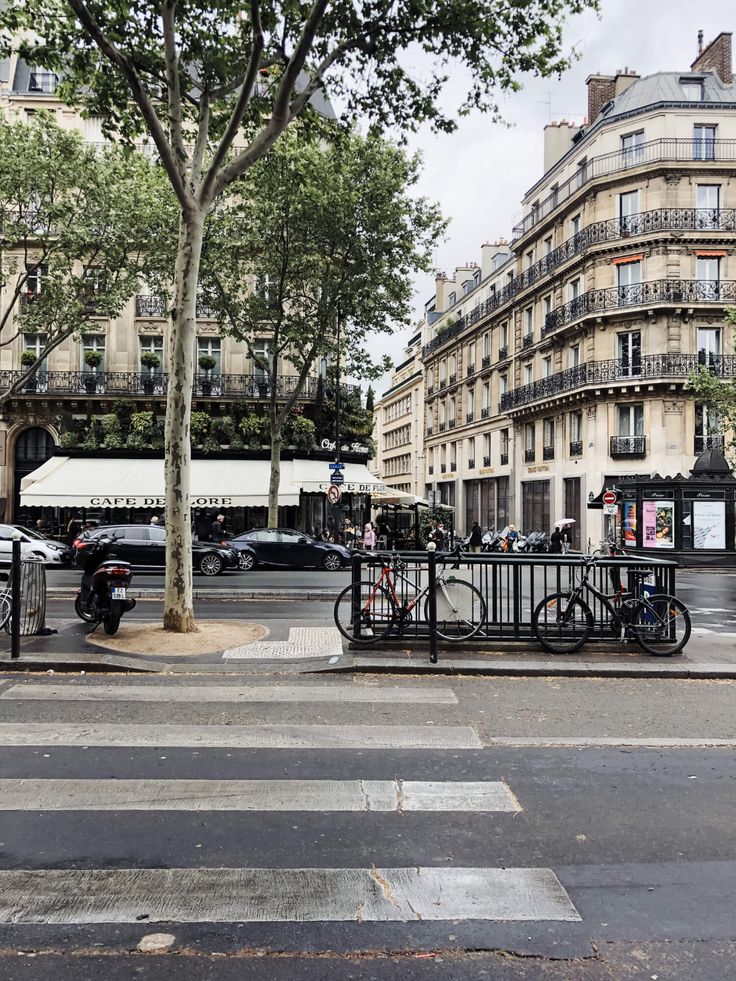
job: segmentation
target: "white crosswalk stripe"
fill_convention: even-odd
[[[291,627],[288,641],[261,641],[228,649],[223,654],[223,659],[297,659],[340,656],[343,651],[342,636],[335,627],[317,628]]]

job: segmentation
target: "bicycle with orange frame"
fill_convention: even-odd
[[[384,639],[393,631],[400,635],[408,625],[414,621],[417,609],[424,598],[423,618],[430,624],[429,581],[422,588],[406,575],[408,565],[398,553],[376,556],[381,565],[381,573],[375,581],[364,580],[351,584],[339,595],[334,608],[335,623],[342,635],[354,644],[369,645]],[[480,590],[470,582],[446,572],[442,567],[436,575],[436,628],[438,637],[447,641],[461,641],[475,636],[482,628],[487,616],[487,604]],[[396,586],[412,589],[415,594],[407,598],[401,598]],[[446,556],[455,558],[453,569],[458,569],[461,553],[459,548]]]

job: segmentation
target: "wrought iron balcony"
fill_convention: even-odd
[[[570,441],[569,446],[569,455],[572,457],[581,456],[583,452],[583,445],[582,441],[576,440],[574,441]]]
[[[498,355],[499,361],[505,360],[508,356],[508,346],[504,346],[499,348],[499,353]]]
[[[490,408],[488,407],[484,407],[481,411],[481,418],[486,420],[489,416],[490,412]]]
[[[154,294],[137,294],[136,299],[136,317],[150,319],[167,319],[167,302],[165,296]],[[215,319],[215,313],[212,307],[204,300],[198,300],[196,313],[197,317],[204,319]]]
[[[528,333],[523,336],[522,346],[524,350],[532,346],[534,342],[534,338],[533,333]]]
[[[577,168],[572,177],[556,188],[543,200],[536,205],[512,231],[512,246],[562,203],[585,185],[599,177],[653,163],[672,161],[692,161],[703,160],[725,162],[736,160],[736,140],[711,140],[703,142],[687,139],[663,138],[643,143],[636,147],[619,150],[591,158]]]
[[[525,456],[525,463],[533,463],[535,460],[535,449],[526,448],[524,452]]]
[[[440,422],[439,425],[439,432],[444,432],[446,428],[446,423],[444,422]]]
[[[455,420],[454,418],[449,420],[448,427],[450,429],[454,429],[456,426],[456,418]]]
[[[434,385],[429,385],[427,388],[427,396],[431,396],[434,392]]]
[[[167,390],[167,377],[164,373],[101,371],[39,371],[25,383],[19,394],[51,396],[105,396],[109,397],[164,396]],[[194,397],[246,398],[257,400],[269,398],[273,389],[268,382],[249,374],[229,374],[217,375],[197,374],[194,380]],[[277,399],[291,396],[297,389],[298,375],[283,374],[276,377],[275,389]],[[0,374],[0,391],[6,391],[25,374],[25,370],[2,370]],[[299,396],[303,401],[314,400],[317,394],[317,379],[309,378]],[[341,391],[353,393],[360,387],[352,385],[342,385]]]
[[[694,452],[697,455],[708,449],[716,449],[723,453],[725,442],[723,435],[696,435],[694,438]]]
[[[445,378],[440,378],[439,381],[439,386],[438,391],[441,392],[447,387],[447,382]]]
[[[469,364],[467,365],[466,374],[467,376],[471,376],[474,374],[475,370],[475,365],[473,364]]]
[[[490,367],[491,363],[491,359],[490,355],[483,355],[481,363],[482,369],[486,369]]]
[[[434,467],[433,465],[429,465],[428,468],[428,473],[429,475],[433,475],[434,471]]]
[[[473,412],[469,412],[467,413],[466,414],[466,423],[471,423],[473,422],[474,414]]]
[[[432,426],[428,426],[426,430],[426,432],[427,436],[431,436],[433,432],[433,428]]]
[[[503,466],[508,465],[509,459],[508,452],[502,452],[500,455],[500,465]]]
[[[642,457],[646,456],[646,436],[612,436],[610,439],[610,453],[611,457]]]
[[[447,471],[447,465],[443,462],[440,466],[440,470],[442,474],[446,473]]]
[[[468,461],[468,468],[470,469],[474,469],[475,467],[475,459],[473,458],[469,458]]]
[[[485,467],[489,467],[491,462],[491,457],[489,456],[484,456],[483,459],[483,466]]]
[[[695,354],[661,354],[643,356],[633,363],[619,359],[589,362],[556,373],[508,392],[501,396],[500,412],[509,411],[538,400],[550,398],[566,392],[589,386],[676,378],[684,380],[704,366],[712,373],[721,378],[736,378],[736,355],[710,356],[706,362]]]
[[[455,384],[456,382],[456,374],[454,373],[449,376],[449,385],[451,386]]]
[[[555,456],[555,452],[554,445],[544,445],[543,448],[543,460],[547,461],[549,460],[553,460]]]

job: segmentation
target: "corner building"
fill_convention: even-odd
[[[484,246],[480,267],[460,267],[453,277],[437,276],[435,296],[427,303],[421,355],[425,371],[425,490],[438,489],[443,501],[456,507],[457,526],[465,531],[475,519],[485,528],[514,523],[525,530],[547,530],[561,516],[576,518],[576,547],[601,540],[603,528],[601,513],[586,512],[586,500],[624,475],[688,473],[702,449],[723,446],[723,428],[713,408],[696,402],[688,390],[689,375],[703,366],[720,378],[733,379],[736,366],[730,329],[724,323],[724,309],[736,303],[736,92],[731,65],[731,34],[723,33],[699,53],[690,70],[641,77],[627,69],[615,75],[594,75],[587,78],[588,119],[582,128],[562,121],[545,127],[545,173],[523,198],[523,218],[514,229],[510,248],[503,242]]]

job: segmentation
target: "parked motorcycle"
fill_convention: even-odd
[[[113,635],[117,632],[123,614],[132,610],[136,604],[135,599],[128,598],[127,593],[132,577],[132,569],[129,563],[115,558],[111,553],[115,543],[115,538],[104,536],[93,539],[83,535],[73,542],[75,564],[83,568],[83,573],[80,590],[75,600],[75,613],[85,622],[97,624],[102,622],[106,634]]]
[[[549,542],[545,532],[537,531],[532,531],[526,536],[520,539],[518,543],[517,550],[521,552],[532,553],[541,553],[549,551]]]

